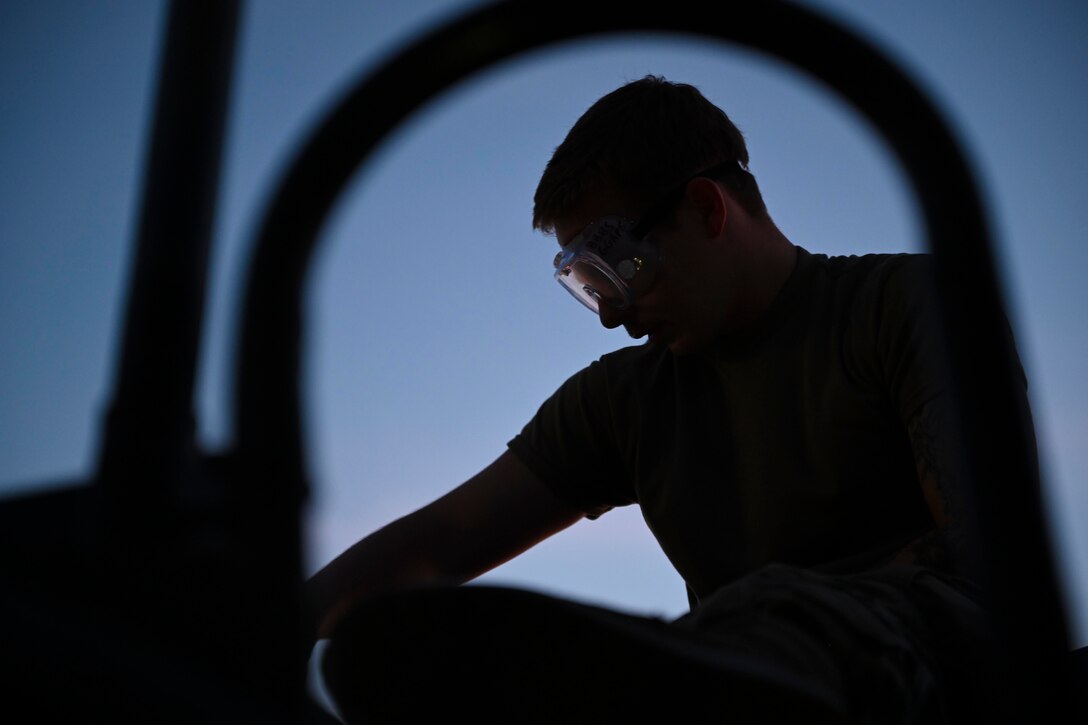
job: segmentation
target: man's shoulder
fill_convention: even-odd
[[[932,255],[926,253],[901,252],[897,253],[872,253],[857,255],[841,255],[811,254],[812,264],[817,268],[834,277],[882,277],[886,278],[900,273],[913,274],[931,274],[933,261]]]
[[[620,380],[636,381],[659,375],[673,363],[673,357],[667,346],[647,342],[642,344],[626,346],[604,354],[584,370],[593,371],[606,376],[615,383]]]
[[[675,361],[667,346],[647,343],[623,347],[606,353],[571,375],[561,389],[561,394],[572,395],[582,400],[612,400],[632,398],[643,399],[674,378]]]
[[[924,253],[903,252],[832,256],[821,254],[811,254],[809,262],[810,274],[824,282],[824,287],[837,289],[851,297],[860,295],[864,298],[872,297],[874,302],[887,296],[916,295],[930,296],[934,289],[934,261],[932,255]]]

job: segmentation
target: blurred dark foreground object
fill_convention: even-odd
[[[990,686],[983,662],[993,656],[987,615],[966,583],[920,567],[887,567],[845,577],[773,564],[722,588],[691,613],[673,622],[627,614],[517,589],[477,586],[404,592],[357,606],[334,633],[322,663],[326,683],[341,714],[351,723],[414,721],[439,702],[446,713],[469,715],[491,722],[608,722],[635,719],[646,713],[664,713],[740,723],[779,723],[783,722],[917,724],[973,721],[978,715],[977,702]]]

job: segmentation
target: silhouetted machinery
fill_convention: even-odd
[[[991,722],[1070,722],[1066,623],[1041,504],[1030,429],[1012,391],[1017,376],[1002,328],[1003,312],[982,205],[963,155],[940,116],[910,80],[864,40],[808,11],[784,2],[740,2],[718,5],[721,22],[709,23],[700,1],[676,0],[665,7],[629,2],[620,14],[590,11],[584,2],[525,0],[487,5],[417,41],[353,87],[302,145],[258,227],[245,293],[234,389],[234,441],[226,454],[208,454],[194,440],[193,381],[200,340],[206,274],[239,9],[234,0],[183,0],[171,5],[118,368],[96,471],[91,477],[0,503],[2,655],[8,709],[30,708],[33,720],[106,717],[111,723],[314,722],[331,719],[305,697],[306,659],[301,647],[299,513],[307,491],[299,393],[301,306],[309,263],[326,215],[348,181],[392,129],[430,98],[468,75],[518,54],[576,38],[632,31],[665,31],[730,42],[777,57],[820,80],[870,120],[892,147],[914,187],[939,277],[971,472],[980,533],[986,545],[978,573],[992,594],[1000,639],[990,702],[978,704]]]

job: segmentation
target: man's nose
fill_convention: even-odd
[[[608,329],[613,329],[621,325],[629,315],[630,307],[624,309],[620,309],[606,302],[602,301],[599,306],[599,316],[601,324]]]

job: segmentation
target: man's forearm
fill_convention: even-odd
[[[583,517],[582,512],[558,500],[535,476],[508,451],[473,478],[415,512],[396,521],[356,543],[311,578],[306,584],[306,602],[314,637],[329,637],[338,621],[348,609],[360,601],[400,589],[420,586],[461,584],[497,566]]]
[[[462,583],[462,579],[449,572],[442,572],[429,555],[435,540],[441,535],[432,528],[422,533],[423,528],[414,518],[418,513],[395,521],[354,544],[315,574],[307,581],[304,589],[308,615],[317,638],[328,637],[343,614],[357,602],[399,589],[441,583]]]

